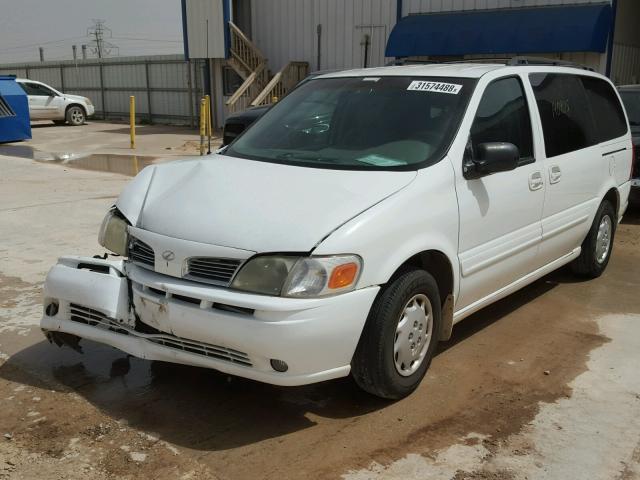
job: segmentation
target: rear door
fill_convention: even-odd
[[[495,80],[488,84],[483,93],[470,130],[467,151],[473,152],[479,144],[489,142],[506,142],[515,144],[520,149],[520,166],[514,170],[486,176],[476,179],[466,179],[461,175],[457,176],[456,183],[460,220],[459,257],[461,269],[461,281],[460,296],[456,304],[456,309],[472,309],[484,299],[535,270],[537,253],[541,236],[540,222],[543,208],[545,184],[541,162],[534,157],[533,134],[529,104],[520,76],[510,76]]]
[[[601,141],[610,134],[603,135],[610,127],[605,124],[611,119],[599,118],[596,126],[596,116],[603,115],[599,107],[594,111],[595,103],[601,105],[602,101],[594,102],[591,82],[589,92],[585,87],[584,76],[565,73],[533,73],[528,75],[533,89],[544,138],[544,155],[545,173],[548,182],[542,220],[542,241],[539,258],[542,264],[547,264],[569,255],[580,246],[590,228],[593,217],[602,199],[603,190],[609,178],[615,171],[615,154],[624,153],[627,149]]]

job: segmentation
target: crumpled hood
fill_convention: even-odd
[[[297,167],[216,155],[209,157],[183,160],[147,167],[127,186],[118,200],[117,206],[133,225],[155,233],[193,241],[237,248],[258,252],[301,252],[308,251],[335,229],[360,213],[406,186],[415,178],[417,172],[355,171]]]

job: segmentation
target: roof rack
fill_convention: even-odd
[[[560,66],[584,69],[590,71],[594,71],[593,68],[573,62],[556,59],[551,59],[543,57],[516,56],[509,59],[506,64],[510,66],[522,66],[543,65]]]
[[[429,60],[412,60],[405,58],[397,59],[387,63],[386,66],[408,65],[421,64],[447,64],[470,63],[494,63],[503,64],[509,66],[534,66],[538,65],[559,66],[583,69],[590,71],[595,71],[594,68],[583,65],[573,62],[562,60],[542,57],[522,56],[515,56],[513,57],[482,57],[458,60],[447,61]]]

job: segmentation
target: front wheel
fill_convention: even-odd
[[[597,212],[590,230],[582,245],[581,255],[571,264],[574,273],[587,278],[597,278],[603,273],[607,266],[612,252],[615,232],[617,226],[615,209],[609,201],[605,200],[601,204]]]
[[[85,112],[81,107],[77,106],[72,106],[67,110],[66,115],[66,121],[71,125],[76,126],[83,125],[85,121]]]
[[[358,385],[364,390],[379,397],[391,399],[403,398],[415,390],[425,375],[435,351],[440,334],[441,320],[441,307],[438,287],[434,278],[426,271],[415,269],[403,273],[386,285],[373,304],[360,340],[352,361],[352,375]]]

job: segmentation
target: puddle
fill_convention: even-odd
[[[12,156],[34,160],[38,162],[59,164],[72,168],[87,170],[108,172],[134,176],[145,167],[158,161],[157,157],[137,155],[109,154],[74,153],[55,153],[43,152],[29,146],[17,145],[0,145],[0,155]]]

